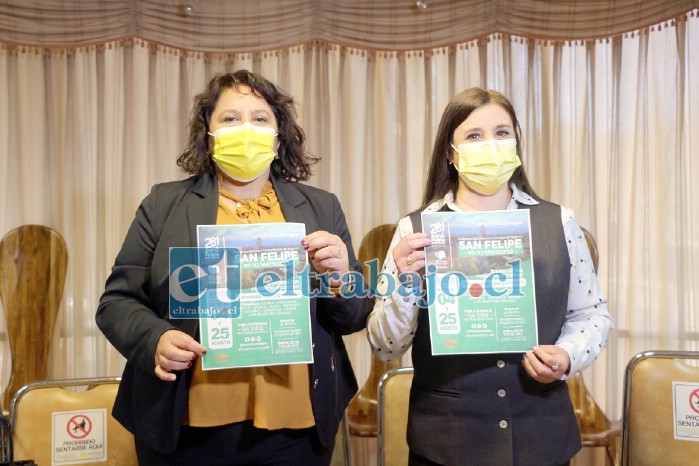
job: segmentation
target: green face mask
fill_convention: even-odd
[[[520,166],[521,162],[516,150],[516,139],[499,140],[491,139],[484,141],[462,144],[457,147],[452,146],[459,154],[457,163],[455,164],[460,177],[472,190],[484,195],[492,195],[499,191],[511,178],[516,168]]]
[[[271,164],[276,155],[274,148],[276,133],[274,128],[255,126],[247,122],[241,125],[220,128],[210,135],[214,137],[214,150],[213,159],[222,170],[233,179],[244,182],[252,181],[260,176]]]

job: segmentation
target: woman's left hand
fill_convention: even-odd
[[[550,383],[560,379],[567,371],[570,365],[570,359],[568,353],[561,347],[554,345],[540,345],[534,347],[532,351],[526,352],[523,359],[523,364],[528,374],[536,380],[542,383]]]
[[[339,277],[349,271],[349,260],[347,247],[339,236],[321,230],[312,233],[307,236],[301,241],[307,251],[314,266],[319,273],[330,273],[337,272]],[[342,282],[338,279],[336,280],[330,280],[330,286],[339,286]]]

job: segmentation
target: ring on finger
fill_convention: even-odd
[[[413,264],[414,262],[414,261],[409,253],[406,259],[406,264],[409,265]]]
[[[557,360],[555,364],[551,366],[551,370],[554,372],[557,372],[559,368],[559,364]]]
[[[339,246],[338,249],[338,258],[341,259],[343,258],[343,253],[341,248]]]

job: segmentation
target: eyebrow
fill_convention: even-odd
[[[510,124],[502,124],[496,126],[495,129],[513,129],[513,126]],[[466,128],[466,132],[481,131],[482,133],[483,129],[480,127],[474,127],[472,128]]]
[[[240,111],[239,109],[235,109],[232,108],[228,109],[223,109],[222,108],[221,113],[226,112],[236,112],[240,113]],[[251,113],[260,112],[269,113],[271,112],[266,109],[260,108],[262,109],[255,109],[251,110]]]

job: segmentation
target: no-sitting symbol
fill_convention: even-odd
[[[689,398],[689,402],[691,407],[693,411],[699,413],[699,389],[695,389],[697,390],[692,391]]]
[[[92,423],[88,417],[83,415],[76,415],[71,417],[67,424],[67,432],[72,438],[79,439],[85,438],[89,434],[92,429]]]

